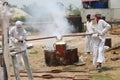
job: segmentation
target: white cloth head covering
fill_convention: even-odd
[[[17,26],[15,27],[22,27],[23,23],[22,21],[16,21],[15,25]]]

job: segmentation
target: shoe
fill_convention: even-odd
[[[96,67],[97,70],[100,70],[101,68],[100,64],[99,66],[98,64]]]
[[[88,54],[90,54],[90,52],[85,53]]]
[[[98,71],[99,72],[101,72],[102,68],[101,65],[97,65],[96,68]]]

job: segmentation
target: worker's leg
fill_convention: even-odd
[[[93,39],[93,64],[96,65],[97,65],[98,53],[98,48],[100,41],[99,39]]]

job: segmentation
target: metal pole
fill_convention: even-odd
[[[2,61],[3,65],[2,63],[3,67],[4,80],[8,80],[8,77],[7,70],[5,62],[3,52],[4,54],[4,35],[2,35]]]
[[[25,41],[29,41],[40,40],[46,39],[55,38],[57,39],[57,36],[52,36],[50,37],[46,37],[40,38],[28,39]]]
[[[3,44],[4,44],[3,50],[4,49],[3,55],[5,63],[5,66],[7,67],[4,67],[6,71],[5,70],[5,74],[7,73],[6,77],[7,75],[7,79],[4,80],[10,80],[10,61],[9,63],[10,59],[9,54],[9,49],[8,36],[8,29],[9,25],[10,15],[7,14],[9,13],[10,14],[9,10],[8,9],[8,4],[9,3],[5,2],[3,4],[3,10],[2,14],[1,18],[2,16],[2,21],[3,33],[4,37],[3,35],[4,40]],[[3,77],[6,78],[5,76]]]

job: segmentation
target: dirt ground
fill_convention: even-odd
[[[68,65],[64,66],[50,66],[52,67],[46,66],[45,62],[44,49],[46,49],[46,47],[53,47],[53,45],[52,44],[56,42],[56,39],[48,39],[32,41],[29,41],[28,44],[32,44],[33,46],[33,48],[31,49],[29,49],[29,56],[30,66],[33,71],[40,71],[43,73],[33,73],[33,75],[36,75],[41,76],[45,74],[50,74],[57,78],[55,78],[49,79],[51,80],[75,80],[68,77],[74,77],[75,75],[77,79],[78,77],[82,80],[82,78],[90,80],[120,80],[120,75],[119,77],[120,69],[120,60],[112,61],[111,60],[112,57],[120,54],[120,49],[110,50],[112,51],[105,52],[106,62],[106,63],[102,65],[103,67],[103,68],[102,72],[98,72],[95,68],[95,67],[92,63],[92,54],[86,55],[85,52],[85,37],[77,36],[75,37],[67,37],[62,39],[67,43],[67,45],[76,47],[78,50],[79,57],[82,56],[83,56],[83,59],[86,64],[83,66]],[[112,40],[112,47],[116,46],[116,45],[120,44],[120,35],[112,35],[108,33],[107,36],[108,38],[109,36]],[[59,69],[67,72],[55,73],[50,73],[46,71],[56,70],[54,69]],[[33,38],[40,37],[40,35],[32,34],[33,35],[29,35],[28,38]],[[39,78],[34,77],[34,80],[48,80],[48,79],[44,79],[40,77]],[[21,77],[21,80],[28,80],[28,78],[26,77]],[[13,75],[13,68],[11,65],[11,71]],[[21,73],[21,75],[28,75],[25,73]],[[69,70],[75,71],[77,72],[69,72]],[[114,51],[119,54],[113,54]],[[12,76],[12,80],[15,80],[14,76],[13,78]],[[83,72],[78,72],[80,71],[85,71]],[[23,70],[22,66],[21,69],[22,70]],[[59,78],[62,77],[64,78]]]

